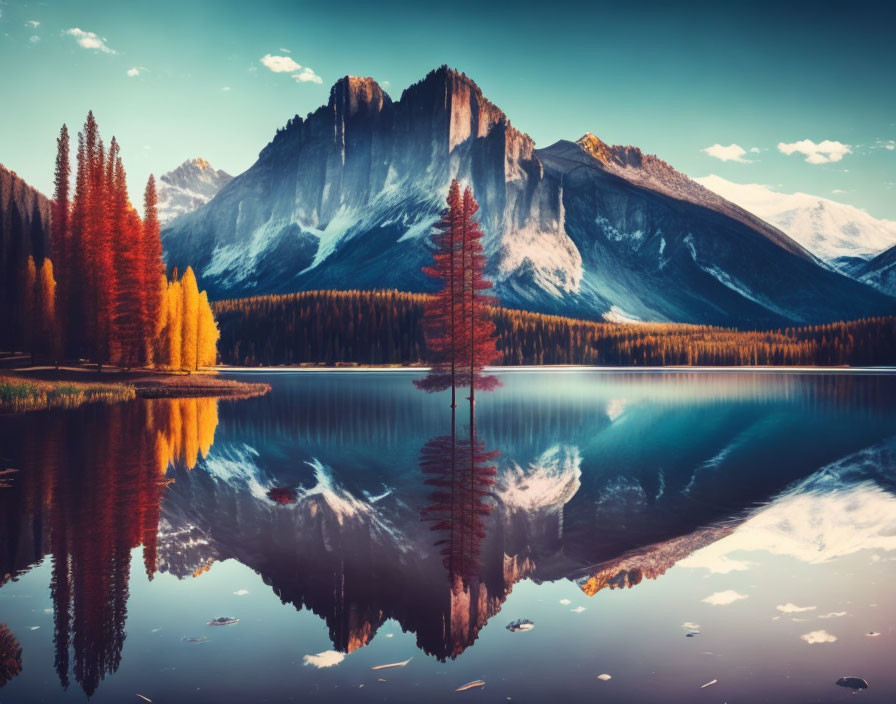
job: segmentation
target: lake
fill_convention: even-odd
[[[829,702],[847,700],[852,690],[835,684],[844,675],[866,679],[865,702],[891,702],[896,696],[896,375],[884,373],[691,371],[499,371],[501,389],[477,395],[474,416],[462,393],[453,412],[446,393],[426,394],[413,387],[416,371],[234,373],[242,380],[270,382],[272,393],[250,400],[156,400],[0,417],[0,468],[18,469],[0,495],[0,642],[21,644],[21,663],[0,662],[0,703],[84,701],[180,702],[379,701]],[[207,625],[221,616],[240,620],[228,625]]]

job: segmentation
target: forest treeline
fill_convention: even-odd
[[[91,111],[77,137],[73,189],[69,133],[64,124],[57,140],[53,201],[48,201],[8,172],[0,173],[0,221],[4,283],[0,304],[0,350],[30,352],[32,360],[59,364],[63,359],[88,360],[100,367],[109,363],[128,368],[148,366],[190,370],[215,363],[217,331],[206,293],[200,293],[191,269],[169,282],[164,274],[154,178],[150,176],[145,188],[142,219],[130,202],[119,142],[114,138],[105,146]]]
[[[571,364],[625,366],[695,365],[838,365],[867,366],[896,364],[896,317],[882,317],[768,331],[743,331],[709,326],[662,323],[625,324],[587,321],[493,306],[487,310],[495,324],[501,365]],[[394,291],[336,291],[328,290],[227,300],[212,304],[220,327],[219,358],[225,364],[253,366],[312,364],[419,364],[428,358],[423,325],[427,295]]]

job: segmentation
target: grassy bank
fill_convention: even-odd
[[[113,403],[133,399],[136,395],[134,387],[128,384],[114,383],[90,383],[67,381],[44,381],[13,376],[0,376],[0,412],[20,412],[57,407],[72,408],[91,402]]]
[[[83,367],[65,367],[61,369],[47,368],[33,368],[21,369],[0,375],[0,412],[21,412],[50,408],[73,408],[89,402],[113,403],[138,398],[175,398],[206,397],[239,399],[262,395],[271,390],[268,384],[242,382],[220,378],[215,373],[176,374],[147,371],[107,371],[101,374]]]

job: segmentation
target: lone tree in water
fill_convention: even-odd
[[[499,385],[496,378],[483,375],[483,367],[499,358],[494,339],[495,325],[486,313],[493,300],[482,292],[492,287],[484,277],[485,257],[481,241],[482,232],[475,218],[478,206],[469,187],[462,194],[456,178],[450,186],[445,209],[432,240],[434,246],[433,263],[422,270],[442,284],[425,306],[424,329],[431,371],[425,378],[414,383],[420,388],[430,392],[452,389],[451,406],[456,408],[456,387],[465,385],[471,388],[471,400],[475,398],[475,389],[490,390]]]

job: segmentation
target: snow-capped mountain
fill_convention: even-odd
[[[221,170],[216,170],[203,158],[194,158],[186,161],[176,168],[160,177],[158,187],[158,210],[160,223],[164,226],[180,215],[196,210],[214,197],[222,187],[232,180],[232,176]]]
[[[853,276],[887,294],[896,297],[896,246],[893,246],[865,263],[857,265],[852,272]]]
[[[896,222],[878,219],[855,207],[818,196],[801,193],[781,193],[761,184],[737,184],[716,175],[695,179],[701,185],[779,228],[819,258],[830,262],[842,257],[854,257],[869,258],[896,244]]]
[[[210,203],[172,223],[162,234],[169,265],[192,265],[214,298],[325,288],[394,288],[425,292],[434,284],[420,270],[431,257],[427,237],[439,215],[450,180],[456,177],[471,185],[479,204],[491,279],[501,303],[541,311],[592,317],[763,326],[853,318],[892,311],[893,301],[866,286],[830,270],[782,232],[675,171],[668,164],[633,147],[609,147],[592,136],[538,150],[465,74],[442,66],[392,100],[373,79],[345,77],[332,86],[329,103],[304,118],[293,117],[262,151],[256,164],[225,186]]]

